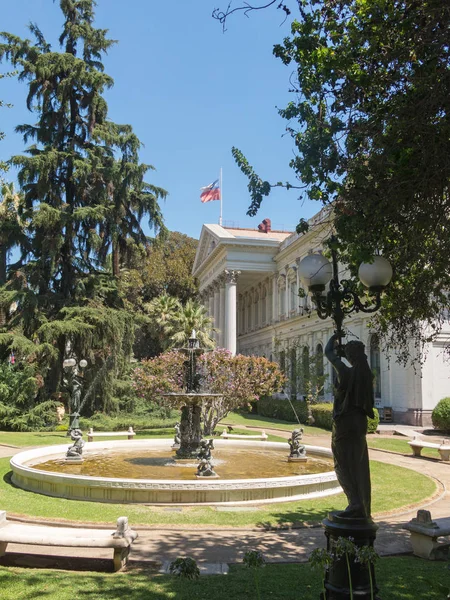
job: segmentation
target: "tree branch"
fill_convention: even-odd
[[[253,6],[246,2],[245,1],[243,6],[242,6],[231,9],[231,0],[229,3],[226,10],[224,12],[218,8],[214,9],[212,13],[212,17],[217,20],[222,24],[224,33],[226,31],[225,27],[227,18],[232,14],[239,11],[244,11],[244,15],[248,17],[248,13],[252,11],[265,9],[277,3],[279,0],[273,0],[268,3],[264,5],[260,6]],[[290,9],[287,6],[283,1],[280,1],[277,8],[283,10],[285,14],[285,18],[283,24],[287,18],[291,13]]]

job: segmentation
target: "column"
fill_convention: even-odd
[[[219,281],[215,280],[213,290],[214,298],[214,327],[218,329],[220,328],[220,292]],[[219,341],[220,331],[218,331],[213,335],[217,345],[219,345]]]
[[[289,289],[289,285],[288,268],[286,268],[285,281],[285,300],[284,304],[285,304],[284,308],[285,318],[288,319],[289,315],[289,297],[290,293]]]
[[[237,342],[236,323],[236,319],[237,279],[240,274],[240,271],[232,270],[225,270],[226,279],[225,294],[225,348],[229,350],[234,356],[236,353]]]
[[[277,308],[278,308],[278,276],[279,275],[275,274],[272,279],[272,320],[273,322],[277,321],[279,316]]]
[[[208,313],[209,317],[213,318],[214,316],[214,295],[213,291],[211,287],[208,287],[208,298],[209,296],[208,303]]]
[[[219,347],[223,348],[225,343],[225,279],[222,275],[219,280],[219,304],[220,308],[219,309],[220,321],[219,328],[220,326],[219,343]]]

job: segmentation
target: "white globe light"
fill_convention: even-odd
[[[323,290],[332,277],[332,265],[325,257],[319,254],[311,254],[303,258],[298,267],[299,277],[307,288],[316,287]]]
[[[81,368],[85,368],[87,365],[88,364],[86,360],[85,359],[81,359],[79,363],[79,365]]]
[[[63,361],[63,367],[74,367],[76,364],[76,360],[74,359],[67,359]]]
[[[373,256],[373,263],[362,263],[359,268],[358,274],[361,281],[369,290],[379,291],[385,288],[390,283],[393,273],[392,268],[388,260],[380,256]]]

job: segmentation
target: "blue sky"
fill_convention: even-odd
[[[246,179],[235,163],[231,153],[232,145],[241,149],[260,175],[272,182],[294,180],[289,162],[293,155],[293,146],[290,136],[284,135],[286,122],[278,116],[276,106],[283,107],[294,97],[288,92],[291,69],[272,56],[272,47],[289,34],[289,22],[283,23],[282,12],[271,9],[254,13],[248,19],[241,12],[230,18],[224,34],[219,23],[210,17],[215,7],[225,8],[229,0],[98,0],[96,26],[109,29],[109,36],[119,41],[104,59],[105,71],[116,80],[114,87],[106,93],[110,118],[116,122],[131,124],[144,145],[141,154],[142,161],[154,165],[157,171],[149,175],[148,180],[167,189],[170,194],[162,206],[167,228],[199,238],[202,223],[218,223],[219,202],[199,203],[200,188],[212,182],[223,167],[223,224],[254,228],[267,216],[275,228],[293,229],[301,216],[308,218],[320,209],[319,204],[301,199],[297,190],[276,190],[265,200],[256,218],[247,217],[246,212],[250,202]],[[20,36],[27,36],[27,24],[35,21],[56,49],[62,21],[59,3],[52,0],[16,0],[3,7],[1,29]],[[25,146],[13,129],[17,124],[35,122],[35,117],[25,108],[26,84],[2,79],[0,97],[15,106],[1,111],[1,128],[8,135],[0,145],[0,157],[6,159],[13,154],[22,153]],[[7,64],[0,66],[1,73],[7,71]]]

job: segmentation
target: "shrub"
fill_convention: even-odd
[[[314,421],[314,425],[328,430],[332,430],[332,419],[333,403],[319,403],[311,406],[311,410]]]
[[[368,427],[367,432],[370,433],[375,433],[378,427],[380,420],[378,409],[374,408],[374,419],[368,418]]]
[[[258,414],[264,416],[290,422],[298,422],[296,415],[296,413],[301,423],[306,423],[308,415],[307,405],[305,401],[301,400],[293,400],[292,404],[286,399],[277,399],[270,397],[262,397],[256,404]],[[293,404],[295,412],[292,407]]]
[[[200,575],[200,571],[195,560],[190,557],[180,557],[170,563],[169,572],[173,575],[189,580],[198,579]]]
[[[91,427],[98,431],[120,431],[125,430],[132,426],[135,431],[146,429],[157,429],[165,427],[172,428],[179,419],[179,411],[173,410],[169,418],[163,418],[150,414],[146,415],[130,413],[125,413],[114,416],[106,415],[102,413],[96,413],[90,417],[80,417],[80,426],[83,431]]]
[[[432,413],[432,420],[433,426],[437,429],[445,431],[450,433],[450,397],[445,397],[438,402]]]
[[[311,407],[312,415],[314,418],[314,423],[317,427],[321,427],[328,430],[332,430],[332,419],[333,403],[320,403]],[[368,418],[368,433],[374,433],[377,429],[379,422],[379,415],[378,410],[374,409],[374,419]]]

